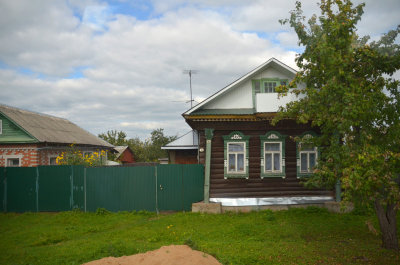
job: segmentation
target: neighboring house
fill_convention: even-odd
[[[117,152],[116,156],[116,160],[121,162],[122,164],[126,164],[135,163],[134,155],[132,150],[128,147],[130,146],[117,146],[114,148]]]
[[[312,128],[310,124],[299,124],[292,120],[282,120],[275,126],[270,125],[270,120],[275,116],[279,106],[284,106],[288,102],[296,99],[292,94],[279,98],[274,88],[282,84],[287,84],[296,76],[296,70],[273,58],[263,64],[219,91],[184,113],[183,116],[188,124],[199,133],[199,162],[205,165],[205,198],[209,192],[210,201],[221,202],[226,206],[235,205],[258,205],[281,204],[316,203],[333,200],[333,191],[318,189],[306,189],[300,182],[312,174],[313,167],[317,162],[319,155],[319,151],[316,147],[294,142],[293,137],[298,136],[306,138],[318,136],[319,128]]]
[[[100,150],[112,150],[113,146],[101,139],[84,130],[66,119],[20,109],[0,104],[0,166],[15,167],[28,167],[42,165],[55,165],[57,156],[66,151],[69,145],[73,144],[85,154]]]
[[[197,131],[192,130],[180,137],[174,141],[160,148],[168,151],[169,161],[170,164],[198,164],[198,136]]]

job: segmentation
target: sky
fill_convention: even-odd
[[[295,68],[295,55],[303,50],[298,46],[296,34],[286,25],[282,26],[278,21],[289,16],[289,11],[295,8],[295,1],[289,0],[218,0],[195,0],[191,1],[175,0],[126,1],[122,0],[36,0],[0,0],[0,103],[20,108],[65,118],[96,135],[112,130],[127,132],[128,138],[139,137],[143,140],[149,137],[152,130],[162,127],[167,135],[182,135],[191,129],[180,115],[190,108],[189,76],[183,70],[197,70],[192,76],[193,96],[196,104],[269,59],[273,57]],[[374,40],[400,23],[400,0],[367,0],[364,14],[358,26],[358,35],[370,35]],[[320,12],[316,1],[303,1],[303,10],[307,17]]]

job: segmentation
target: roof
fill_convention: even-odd
[[[193,130],[191,130],[185,134],[174,141],[162,147],[161,148],[161,149],[168,150],[173,150],[192,149],[198,149],[198,136],[197,131]]]
[[[128,149],[131,150],[132,154],[133,153],[131,149],[128,147],[130,146],[115,146],[114,148],[117,152],[118,153],[116,159],[118,159],[124,152],[124,151]]]
[[[4,115],[24,131],[34,138],[39,142],[51,143],[74,144],[108,147],[113,147],[112,145],[90,133],[71,122],[66,119],[25,110],[0,104],[0,112]]]
[[[181,115],[184,115],[182,116],[193,114],[191,113],[196,112],[197,115],[197,110],[198,110],[205,105],[216,98],[225,93],[229,90],[244,82],[250,78],[251,78],[251,76],[255,75],[262,71],[268,67],[274,65],[279,67],[284,70],[293,75],[297,75],[297,71],[294,69],[274,58],[272,58],[267,61],[261,65],[251,71],[230,84],[209,97],[198,104]]]

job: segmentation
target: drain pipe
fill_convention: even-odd
[[[210,173],[211,153],[211,145],[213,134],[214,129],[207,128],[205,129],[206,145],[206,149],[205,168],[205,173],[204,192],[204,203],[209,203],[209,199],[210,179]]]

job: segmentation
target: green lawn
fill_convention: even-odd
[[[108,256],[130,255],[156,249],[164,245],[177,244],[187,244],[194,248],[211,254],[224,264],[400,264],[400,252],[384,250],[380,246],[380,237],[375,235],[368,230],[365,221],[370,219],[378,229],[375,217],[366,215],[346,214],[333,214],[318,208],[307,208],[276,212],[266,211],[247,213],[231,213],[216,215],[189,213],[162,214],[158,216],[153,213],[109,213],[102,211],[95,213],[70,212],[50,213],[0,214],[0,264],[78,264]]]

